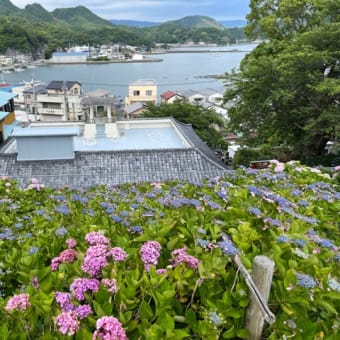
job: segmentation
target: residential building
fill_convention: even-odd
[[[129,85],[128,94],[125,98],[125,105],[127,106],[137,102],[145,104],[150,104],[148,103],[157,104],[157,84],[155,80],[146,79],[142,79],[134,82]]]
[[[206,101],[206,97],[199,92],[191,89],[190,89],[181,93],[181,94],[185,99],[188,102],[192,104],[198,104],[202,103]]]
[[[161,103],[168,103],[170,104],[175,102],[176,101],[183,101],[184,99],[184,97],[180,94],[176,92],[169,90],[160,95],[161,101]]]
[[[5,141],[6,141],[9,134],[12,129],[12,126],[15,125],[15,117],[14,102],[14,98],[16,95],[10,92],[2,91],[0,91],[0,144]]]
[[[37,96],[43,94],[47,94],[46,85],[42,84],[35,84],[35,85],[28,88],[23,91],[24,103],[24,107],[27,114],[37,114]]]
[[[126,119],[131,119],[136,118],[146,110],[146,108],[144,104],[140,102],[137,102],[127,106],[123,109],[124,117]]]
[[[46,87],[46,93],[37,94],[37,110],[40,116],[41,120],[46,121],[75,120],[80,120],[84,119],[84,113],[81,106],[81,100],[82,88],[80,83],[76,81],[51,81]]]
[[[205,97],[205,101],[208,102],[215,104],[220,105],[223,103],[223,93],[219,91],[210,88],[207,88],[199,90],[199,93],[203,95]]]

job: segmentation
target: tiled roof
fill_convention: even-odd
[[[225,174],[228,170],[222,162],[216,157],[214,153],[196,134],[190,125],[173,121],[176,127],[193,147],[178,149],[167,149],[116,151],[75,152],[75,158],[70,160],[26,161],[17,161],[16,154],[0,154],[0,176],[8,176],[17,180],[22,187],[28,186],[31,178],[36,178],[45,185],[53,187],[61,187],[66,186],[80,188],[84,188],[99,184],[114,185],[125,183],[131,183],[173,180],[184,180],[197,181],[207,178],[211,178]]]
[[[43,94],[47,92],[46,87],[46,85],[42,85],[43,84],[39,85],[35,85],[34,87],[34,90],[35,94]],[[29,88],[23,91],[23,93],[29,94],[33,94],[33,87],[32,87],[30,88]]]
[[[61,81],[53,80],[55,81],[51,81],[46,87],[46,89],[63,90],[66,85],[66,89],[69,90],[76,84],[82,85],[79,82],[75,81]]]
[[[197,181],[222,175],[228,171],[211,161],[196,149],[149,150],[98,152],[76,152],[75,159],[69,160],[27,161],[18,162],[15,154],[0,154],[0,175],[16,179],[22,187],[28,186],[31,178],[37,178],[41,183],[51,187],[61,187],[68,186],[74,188],[84,188],[100,184],[109,185],[115,185],[125,183],[133,183],[172,180],[186,180]]]
[[[136,102],[132,104],[127,106],[123,109],[124,113],[128,114],[132,114],[131,113],[141,110],[142,108],[143,110],[144,104],[140,102]]]
[[[167,100],[171,98],[177,94],[176,92],[170,90],[168,91],[167,91],[161,94],[160,96],[163,98]]]

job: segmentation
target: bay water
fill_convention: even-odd
[[[191,48],[191,52],[174,53],[154,54],[149,57],[162,59],[162,61],[156,62],[136,62],[116,63],[94,64],[78,64],[42,65],[32,69],[28,68],[21,72],[14,72],[7,74],[3,74],[3,80],[10,83],[17,83],[23,81],[31,81],[33,77],[47,84],[52,80],[73,81],[77,81],[82,84],[84,93],[98,89],[103,89],[110,90],[112,94],[124,98],[128,93],[128,87],[130,83],[140,79],[153,79],[157,81],[158,87],[158,95],[168,90],[183,92],[188,89],[197,90],[205,88],[210,88],[223,91],[223,79],[217,79],[209,77],[211,75],[222,75],[226,72],[230,71],[234,68],[238,68],[243,57],[257,45],[254,44],[243,44],[223,47],[207,47]]]

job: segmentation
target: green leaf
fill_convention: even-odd
[[[222,337],[225,339],[234,339],[236,334],[235,327],[233,324],[229,329],[222,334]]]
[[[245,339],[248,338],[249,334],[249,331],[245,329],[237,329],[236,332],[237,337]]]

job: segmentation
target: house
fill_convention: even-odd
[[[0,91],[0,144],[5,141],[6,141],[9,134],[12,129],[16,124],[15,116],[14,103],[14,98],[16,95],[10,92],[2,91]]]
[[[134,82],[129,85],[128,94],[125,98],[125,105],[128,106],[132,104],[137,102],[141,103],[146,104],[150,103],[155,104],[157,103],[157,84],[155,80],[146,79],[142,79]]]
[[[81,106],[81,100],[82,88],[80,83],[76,81],[51,81],[46,87],[46,92],[44,93],[37,94],[36,104],[37,110],[40,116],[41,120],[46,121],[75,120],[80,120],[84,119],[84,113]]]
[[[28,88],[23,91],[24,103],[24,107],[27,114],[36,114],[37,112],[37,95],[45,94],[47,93],[46,86],[47,85],[41,84],[35,84],[35,85]]]
[[[130,119],[138,117],[139,115],[143,113],[146,109],[144,104],[140,102],[137,102],[127,106],[123,109],[125,119]]]
[[[181,94],[185,99],[188,102],[192,104],[199,104],[206,101],[206,97],[200,93],[200,92],[189,89],[181,93]]]
[[[175,102],[176,101],[183,101],[184,99],[184,97],[178,93],[170,90],[168,90],[160,95],[161,101],[161,103],[168,103],[170,104]]]
[[[219,91],[210,88],[207,88],[199,90],[199,93],[203,95],[205,97],[205,101],[208,102],[219,105],[222,104],[223,100],[223,93]]]
[[[84,63],[87,61],[87,57],[88,53],[82,52],[56,52],[52,54],[51,62],[54,63]]]

